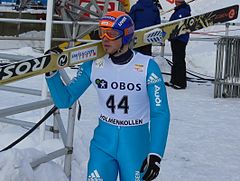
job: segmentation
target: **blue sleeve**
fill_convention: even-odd
[[[159,67],[157,63],[152,59],[151,59],[148,66],[147,73],[147,89],[149,97],[150,105],[150,134],[151,140],[150,149],[150,153],[156,153],[163,157],[167,140],[169,126],[170,120],[170,113],[168,103],[166,90],[162,75]]]
[[[77,74],[71,81],[68,85],[65,85],[61,79],[60,74],[59,72],[58,72],[51,76],[47,77],[46,78],[47,84],[51,94],[53,100],[55,104],[58,108],[69,108],[85,91],[90,85],[91,83],[90,77],[91,73],[92,61],[90,61],[82,64],[79,68]]]

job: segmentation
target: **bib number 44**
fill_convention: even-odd
[[[116,109],[123,109],[124,114],[128,114],[129,107],[128,102],[128,96],[124,95],[118,103],[116,103],[114,95],[110,95],[106,102],[106,106],[110,109],[111,109],[111,111],[114,115],[116,111]]]

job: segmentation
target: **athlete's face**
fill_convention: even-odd
[[[122,44],[122,38],[119,38],[115,40],[109,40],[105,35],[102,39],[102,44],[104,49],[107,54],[112,54],[119,50],[121,48]]]

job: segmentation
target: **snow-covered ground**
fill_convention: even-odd
[[[156,181],[240,181],[240,176],[239,172],[240,164],[240,126],[239,122],[240,114],[239,110],[240,108],[239,99],[230,98],[224,99],[213,99],[213,91],[214,87],[212,83],[208,82],[204,84],[189,82],[187,90],[175,90],[167,87],[167,90],[171,115],[171,121],[168,140],[164,158],[162,162],[160,174]],[[35,169],[31,168],[29,163],[34,160],[46,154],[63,147],[61,139],[53,139],[51,133],[46,132],[46,139],[40,142],[39,130],[37,130],[12,149],[0,153],[0,181],[68,181],[63,171],[64,156],[60,157],[50,162],[43,164]],[[74,148],[71,177],[73,181],[86,181],[86,167],[89,155],[88,151],[89,143],[93,133],[93,130],[97,124],[97,114],[98,106],[96,103],[97,96],[92,86],[80,99],[82,110],[81,120],[75,122],[74,141]],[[214,77],[215,67],[215,59],[216,47],[213,42],[205,42],[195,41],[188,44],[187,51],[187,65],[189,69]],[[30,95],[1,91],[0,98],[0,111],[5,108],[41,100],[39,96]],[[0,123],[0,149],[4,148],[25,133],[29,128],[2,123]],[[213,0],[210,2],[206,0],[197,0],[191,4],[193,11],[192,15],[234,4],[239,4],[239,0]],[[9,84],[9,85],[24,88],[28,88],[41,90],[42,84],[42,76],[35,77]],[[23,45],[22,48],[18,49],[0,51],[6,53],[7,52],[18,55],[26,55],[39,56],[42,54],[32,49],[33,43],[29,44],[22,42],[15,42]],[[20,114],[9,116],[9,118],[18,119],[31,122],[35,122],[39,120],[41,116],[41,110],[36,110]],[[166,61],[159,56],[160,48],[154,46],[154,53],[159,64],[163,72],[169,72],[170,68]],[[63,118],[64,125],[67,125],[67,110],[61,110],[61,114]],[[76,70],[66,69],[70,77],[75,76]],[[224,29],[224,27],[215,26],[203,31]],[[0,41],[1,46],[8,47],[8,41]],[[163,5],[164,9],[171,8],[164,0]],[[169,80],[170,76],[164,75],[165,81]],[[165,51],[170,52],[168,42]],[[52,118],[46,122],[51,125]],[[235,35],[239,35],[239,31],[234,31]],[[240,23],[240,18],[235,21]]]

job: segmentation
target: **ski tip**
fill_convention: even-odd
[[[222,23],[225,22],[237,19],[238,17],[239,5],[235,5],[227,7],[214,11],[216,12],[216,16],[214,18],[214,22]]]
[[[239,5],[232,5],[234,6],[230,6],[228,9],[227,15],[229,19],[233,19],[232,20],[237,18],[238,16],[239,9]]]
[[[233,5],[231,9],[230,7],[228,13],[229,19],[236,19],[238,17],[239,9],[239,5],[235,5],[234,6]]]

